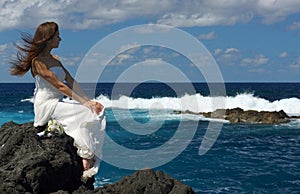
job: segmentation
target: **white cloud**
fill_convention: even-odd
[[[294,60],[294,62],[290,65],[288,66],[291,68],[295,70],[300,70],[300,57],[298,57],[298,58]]]
[[[284,52],[280,53],[279,57],[282,58],[284,58],[288,56],[288,53],[287,52]]]
[[[296,30],[300,29],[300,22],[292,22],[294,23],[287,28],[290,30]]]
[[[127,54],[121,54],[117,56],[117,63],[120,64],[124,61],[132,58],[132,56]]]
[[[256,4],[257,12],[258,15],[263,17],[263,22],[268,23],[272,23],[284,20],[287,16],[291,15],[300,11],[300,1],[296,0],[258,0]]]
[[[216,56],[222,53],[223,50],[219,48],[218,48],[214,50],[214,55]]]
[[[103,66],[102,67],[107,65],[107,63],[111,63],[110,62],[113,57],[113,56],[103,54],[102,52],[92,51],[94,52],[89,52],[85,55],[80,64],[81,65],[84,67],[96,68],[96,67],[101,66]],[[86,68],[82,68],[84,69]]]
[[[238,58],[239,54],[239,50],[235,48],[227,48],[222,55],[223,61],[224,59],[229,60],[236,60]]]
[[[256,69],[252,69],[248,70],[248,72],[255,73],[262,73],[266,72],[266,70],[262,68],[258,68]]]
[[[297,34],[300,35],[300,22],[293,22],[293,24],[291,24],[291,25],[287,27],[287,29],[292,31],[296,31]]]
[[[164,16],[156,21],[160,24],[163,24],[170,25],[178,27],[183,27],[204,26],[225,25],[233,25],[239,22],[245,23],[251,20],[254,17],[250,14],[238,15],[233,15],[226,18],[226,15],[222,15],[221,13],[210,13],[212,12],[197,13],[197,12],[192,14],[188,13],[188,9],[187,12],[183,14],[181,13],[172,13],[164,15]]]
[[[157,65],[166,64],[162,58],[148,58],[144,60],[143,65],[152,65],[150,66],[154,65]]]
[[[5,22],[1,22],[0,27],[0,31],[11,28],[17,28],[24,27],[35,28],[40,23],[47,20],[53,20],[59,23],[62,27],[70,29],[88,29],[124,21],[130,19],[140,17],[150,17],[161,14],[168,10],[174,4],[170,1],[155,0],[151,1],[129,1],[117,0],[113,1],[97,0],[84,1],[78,0],[59,0],[54,2],[45,0],[33,0],[29,1],[23,0],[18,0],[14,1],[8,0],[2,0],[0,4],[0,21],[7,21]]]
[[[140,49],[141,45],[136,42],[132,44],[121,45],[120,49],[119,50],[120,53],[127,51],[125,52],[129,53],[133,53]]]
[[[139,27],[135,27],[135,29],[134,29],[136,33],[143,34],[147,34],[160,33],[164,32],[162,33],[168,33],[172,28],[162,25],[152,24],[146,24],[148,25],[144,25]]]
[[[233,65],[237,64],[241,57],[241,53],[239,49],[235,48],[229,48],[223,49],[219,48],[214,50],[214,54],[216,58],[217,61],[224,65]]]
[[[64,29],[74,29],[78,30],[95,28],[136,18],[142,18],[149,22],[184,27],[222,25],[234,25],[238,23],[246,23],[250,21],[255,17],[259,18],[265,23],[271,23],[280,21],[293,14],[300,12],[300,1],[296,0],[255,0],[251,1],[243,0],[221,0],[207,1],[201,0],[197,1],[191,0],[180,1],[164,0],[138,1],[126,0],[116,0],[112,1],[98,0],[83,1],[79,0],[59,0],[55,1],[39,0],[33,0],[29,1],[25,0],[1,0],[0,5],[0,32],[7,29],[30,28],[34,28],[42,22],[52,20],[57,21]],[[299,24],[295,23],[293,28],[298,27]]]
[[[61,56],[59,57],[63,64],[63,65],[70,66],[78,66],[80,62],[82,59],[82,57],[78,56]]]
[[[243,0],[215,0],[213,1],[197,1],[199,2],[191,1],[182,1],[184,5],[181,5],[182,9],[165,14],[162,18],[158,20],[160,24],[161,23],[177,26],[201,26],[224,25],[233,25],[239,23],[246,23],[250,21],[255,17],[261,18],[264,23],[272,23],[280,21],[284,19],[288,16],[292,14],[300,12],[300,1],[294,0],[255,0],[251,1]]]
[[[198,38],[201,40],[211,40],[216,38],[215,32],[211,31],[213,32],[210,32],[206,34],[200,34]]]
[[[9,62],[12,60],[16,57],[17,50],[13,44],[11,43],[3,43],[5,44],[0,44],[0,66],[5,65],[9,66]]]
[[[239,49],[233,48],[227,48],[225,52],[225,54],[228,54],[234,52],[239,52]]]
[[[0,52],[4,52],[6,50],[7,46],[7,44],[3,44],[1,45],[0,46]]]
[[[268,58],[261,54],[259,55],[257,55],[252,58],[246,58],[242,60],[241,65],[244,66],[258,66],[266,64],[269,60]]]
[[[146,54],[151,53],[153,51],[154,47],[152,46],[148,46],[144,48],[143,49],[143,53]]]
[[[248,66],[249,67],[254,67],[264,65],[268,63],[269,62],[269,58],[268,58],[262,54],[257,54],[251,57],[245,57],[245,56],[248,52],[241,50],[237,48],[232,47],[230,48],[223,49],[219,48],[214,50],[214,57],[215,55],[217,61],[222,65],[234,65],[238,66],[239,65],[244,67]],[[256,70],[252,69],[251,72],[255,71],[259,68],[256,68]]]

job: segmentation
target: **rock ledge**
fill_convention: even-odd
[[[293,116],[291,117],[286,114],[283,110],[279,111],[270,111],[272,112],[266,111],[244,110],[240,108],[235,108],[233,109],[217,109],[216,111],[210,112],[198,112],[200,113],[189,111],[190,110],[182,111],[174,111],[175,113],[180,114],[191,114],[202,115],[207,118],[212,118],[223,119],[227,120],[231,123],[244,123],[265,124],[278,124],[290,122],[293,119],[299,119],[300,117],[300,116]]]
[[[72,193],[76,194],[81,193],[95,193],[102,194],[111,193],[109,194],[120,193],[137,194],[141,193],[158,194],[162,193],[179,194],[190,194],[194,193],[191,187],[185,185],[179,181],[160,171],[155,172],[151,169],[136,171],[132,176],[126,176],[118,182],[106,185],[101,188],[93,188],[94,179],[89,179],[86,184],[81,181],[82,170],[82,163],[81,158],[77,156],[75,146],[74,148],[72,138],[65,135],[58,137],[52,137],[48,139],[42,139],[36,135],[37,131],[32,125],[32,123],[18,124],[13,122],[9,122],[2,125],[0,129],[0,193]]]

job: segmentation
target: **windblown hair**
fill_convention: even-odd
[[[23,33],[21,34],[23,42],[23,43],[22,47],[16,44],[16,46],[18,50],[17,54],[16,59],[10,62],[12,66],[10,70],[11,75],[16,75],[21,76],[25,74],[31,68],[32,60],[40,54],[45,48],[48,40],[52,39],[55,34],[58,30],[58,25],[54,22],[45,22],[38,26],[35,33],[33,37],[29,34],[27,33]]]

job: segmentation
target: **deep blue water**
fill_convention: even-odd
[[[107,134],[117,143],[132,150],[147,150],[164,145],[175,133],[180,123],[184,124],[186,132],[196,124],[197,129],[186,149],[173,159],[161,166],[156,167],[155,170],[162,170],[175,178],[192,187],[198,193],[300,193],[300,121],[296,120],[287,124],[277,125],[242,124],[230,124],[224,122],[219,136],[211,149],[205,155],[199,155],[198,152],[209,122],[218,122],[214,120],[210,121],[191,115],[180,116],[173,114],[172,110],[176,100],[187,94],[185,84],[176,84],[179,88],[176,92],[172,90],[172,86],[160,83],[138,85],[130,94],[130,98],[126,98],[133,120],[126,115],[122,99],[133,85],[129,84],[118,85],[117,92],[111,97],[111,92],[115,86],[109,83],[98,84],[95,96],[108,107],[106,111],[107,115]],[[276,110],[283,109],[289,114],[300,115],[300,83],[226,83],[227,107],[241,106],[257,110],[266,109]],[[30,100],[33,94],[34,84],[8,84],[0,83],[0,125],[8,121],[12,120],[18,123],[33,121],[33,106]],[[114,166],[106,162],[102,162],[100,171],[96,178],[96,186],[117,181],[126,175],[132,174],[135,170],[128,170]],[[124,121],[130,127],[135,128],[135,123],[146,124],[150,122],[163,124],[155,132],[147,135],[138,135],[128,131],[120,125],[120,121]],[[201,94],[200,100],[206,100],[212,98],[206,84],[194,84],[197,94]],[[166,106],[161,110],[150,106],[153,98]],[[94,91],[90,84],[83,86],[89,94],[93,95]],[[183,144],[185,139],[178,138],[171,143]],[[159,151],[156,156],[145,156],[150,159],[154,157],[160,158]],[[133,159],[139,162],[139,158],[132,155]],[[194,96],[190,93],[186,95]],[[116,103],[114,107],[112,102]],[[117,113],[119,117],[115,118]],[[188,99],[185,103],[189,103]]]

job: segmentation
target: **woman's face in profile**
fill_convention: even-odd
[[[59,44],[61,40],[60,36],[59,35],[59,31],[57,31],[52,38],[52,39],[49,40],[47,44],[52,48],[58,48]]]

